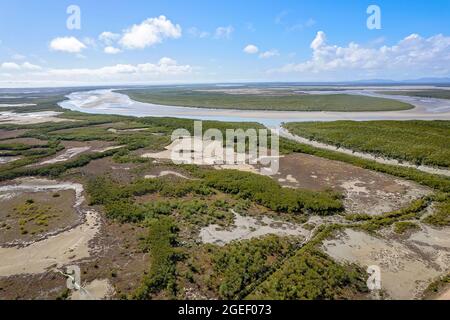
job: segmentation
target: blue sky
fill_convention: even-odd
[[[68,84],[198,82],[256,81],[334,81],[379,78],[400,79],[427,77],[448,77],[450,71],[450,0],[421,1],[390,0],[382,1],[349,0],[271,1],[258,0],[235,1],[178,0],[156,1],[128,1],[116,0],[104,1],[2,0],[0,6],[0,84]],[[76,4],[81,10],[81,30],[70,30],[66,27],[67,7]],[[381,30],[367,29],[367,7],[374,4],[381,9]]]

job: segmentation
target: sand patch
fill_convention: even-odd
[[[192,179],[180,173],[173,171],[162,171],[157,175],[146,175],[145,178],[148,179],[153,179],[167,176],[171,175],[179,177],[185,179],[191,180]]]
[[[363,266],[378,265],[381,269],[381,275],[382,287],[392,299],[419,299],[429,283],[445,272],[443,264],[437,263],[424,252],[407,242],[403,242],[394,240],[375,237],[363,232],[348,229],[335,240],[330,240],[324,241],[323,246],[324,251],[337,260],[357,263]],[[439,251],[443,262],[450,260],[450,252],[446,251]]]
[[[357,167],[341,162],[326,159],[310,155],[302,154],[290,154],[280,159],[280,167],[277,179],[281,186],[319,191],[330,189],[340,192],[344,195],[344,205],[347,213],[355,213],[380,214],[400,209],[408,205],[413,201],[432,192],[432,190],[412,182],[384,174]]]
[[[0,165],[5,164],[16,161],[17,160],[21,159],[21,157],[9,157],[5,156],[7,157],[0,157]]]
[[[20,274],[35,274],[42,273],[54,266],[62,266],[76,260],[86,258],[90,256],[90,251],[89,242],[95,237],[99,230],[100,226],[98,213],[93,210],[85,210],[80,207],[85,201],[83,194],[83,185],[69,182],[58,182],[42,179],[18,179],[14,185],[8,185],[0,187],[0,193],[9,193],[15,194],[26,191],[31,192],[39,192],[50,191],[55,192],[61,190],[75,190],[76,198],[74,206],[84,218],[84,222],[76,227],[51,236],[43,240],[31,244],[25,247],[16,247],[0,248],[0,277],[10,276]]]
[[[72,122],[76,120],[74,120],[61,118],[57,117],[62,114],[62,112],[44,111],[45,112],[24,113],[4,112],[0,112],[0,123],[15,124],[22,125],[43,123],[50,122]]]
[[[200,232],[200,238],[203,243],[208,243],[222,246],[236,240],[243,240],[255,238],[270,234],[273,234],[281,236],[293,236],[306,237],[309,235],[309,231],[305,230],[301,226],[285,222],[280,222],[264,216],[260,221],[252,217],[245,217],[236,213],[235,214],[234,228],[230,229],[225,229],[215,224],[202,228]]]
[[[259,174],[270,173],[270,168],[266,168],[260,165],[263,160],[267,162],[268,160],[279,161],[280,156],[269,156],[267,150],[260,148],[259,155],[252,155],[248,153],[242,154],[237,153],[233,148],[223,147],[222,143],[218,141],[203,141],[196,137],[184,137],[174,141],[161,152],[149,153],[144,153],[141,157],[162,160],[171,160],[178,164],[213,165],[215,169],[221,170],[226,169],[230,169]]]
[[[90,150],[90,147],[81,147],[77,148],[73,148],[65,150],[63,153],[51,159],[39,163],[39,165],[42,165],[53,164],[66,161],[71,159],[82,153],[86,152],[86,151]]]

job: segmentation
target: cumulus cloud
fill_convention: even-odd
[[[136,24],[125,30],[119,42],[125,49],[142,49],[160,43],[167,38],[171,38],[176,39],[181,37],[182,31],[180,25],[174,24],[164,16],[162,15],[158,17],[146,19],[140,24]]]
[[[366,47],[351,41],[347,46],[329,45],[325,32],[319,31],[311,44],[312,56],[309,60],[296,64],[289,64],[270,72],[316,73],[320,73],[347,74],[349,70],[354,70],[353,77],[365,75],[398,76],[418,76],[435,75],[450,72],[450,38],[440,34],[428,38],[424,38],[417,34],[411,34],[392,46]]]
[[[250,54],[255,54],[259,52],[259,50],[257,46],[250,44],[246,46],[243,50],[245,53]]]
[[[0,69],[9,70],[19,70],[21,69],[19,65],[17,63],[11,62],[5,62],[3,63],[2,63],[0,67],[2,68]]]
[[[28,62],[21,63],[23,64],[18,64],[14,62],[5,62],[1,64],[0,65],[0,69],[4,70],[13,71],[31,71],[39,70],[43,69],[39,66]]]
[[[56,51],[66,52],[71,53],[79,53],[84,49],[86,49],[86,45],[84,44],[76,38],[74,37],[60,37],[53,39],[50,43],[50,49]]]
[[[15,65],[20,69],[10,70],[3,70],[4,63],[0,65],[0,80],[10,81],[13,74],[15,82],[28,83],[51,83],[55,84],[62,83],[126,83],[156,81],[175,81],[185,79],[192,76],[194,68],[189,65],[185,65],[179,64],[176,60],[166,57],[164,57],[153,63],[150,62],[138,64],[118,64],[94,68],[54,68],[38,69],[29,64]],[[12,67],[6,62],[6,67]]]
[[[277,56],[279,56],[280,55],[278,51],[279,50],[273,49],[266,51],[260,54],[259,57],[263,59],[266,59],[271,58]]]
[[[215,32],[215,38],[218,39],[230,39],[232,34],[234,31],[234,30],[233,26],[229,26],[225,27],[218,27]]]
[[[107,31],[105,31],[100,34],[98,38],[101,42],[108,46],[110,46],[116,41],[120,38],[120,34]]]
[[[104,48],[104,52],[107,54],[117,54],[121,52],[122,51],[118,48],[116,48],[112,46],[108,46]]]

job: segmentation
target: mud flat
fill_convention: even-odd
[[[0,124],[16,124],[20,125],[35,124],[50,122],[71,122],[76,120],[74,120],[61,118],[57,117],[62,114],[61,112],[47,111],[43,111],[45,112],[24,113],[4,112],[0,112]]]
[[[74,208],[79,212],[82,223],[68,230],[59,231],[54,234],[50,234],[47,238],[30,244],[20,244],[20,246],[0,248],[0,277],[6,277],[21,274],[37,274],[42,273],[53,267],[62,266],[72,261],[90,257],[90,250],[89,243],[98,233],[100,227],[99,214],[93,210],[88,210],[81,208],[85,200],[83,193],[83,185],[69,182],[59,182],[42,179],[23,179],[15,180],[13,185],[4,185],[0,187],[0,193],[4,197],[13,197],[23,192],[54,192],[64,190],[71,190],[75,191],[75,199]]]
[[[312,146],[317,148],[329,150],[351,155],[365,159],[372,160],[378,163],[384,164],[395,165],[403,167],[412,168],[428,173],[447,176],[450,177],[450,170],[446,169],[437,168],[429,166],[422,165],[418,166],[408,162],[403,161],[401,162],[397,160],[380,157],[368,153],[353,151],[353,150],[335,146],[307,139],[293,134],[284,128],[281,128],[279,132],[280,136],[300,143]],[[274,129],[272,132],[277,133]]]
[[[163,177],[172,175],[183,179],[191,180],[192,179],[182,174],[175,171],[161,171],[159,174],[155,175],[146,175],[145,178],[147,179],[151,179]]]
[[[148,158],[162,160],[176,160],[182,163],[200,165],[212,165],[216,170],[231,169],[258,174],[262,174],[266,169],[265,167],[258,166],[250,164],[250,155],[246,154],[244,159],[239,159],[238,153],[234,149],[223,147],[221,143],[217,141],[212,141],[204,142],[200,139],[191,137],[183,137],[182,139],[174,140],[171,144],[166,147],[164,151],[152,153],[146,153],[141,156],[144,158]],[[227,164],[229,157],[233,159],[234,163]],[[182,152],[180,153],[181,150],[188,155],[185,159]],[[282,157],[276,157],[277,160]],[[267,167],[268,172],[271,170]],[[264,157],[269,159],[269,156]]]
[[[71,159],[82,153],[86,152],[86,151],[90,150],[90,147],[82,147],[78,148],[73,148],[65,150],[63,153],[49,160],[44,161],[38,164],[41,165],[53,164],[66,161]]]
[[[429,284],[438,277],[447,273],[450,268],[450,247],[447,242],[450,235],[450,229],[443,231],[433,231],[429,228],[419,232],[413,236],[429,242],[419,242],[409,239],[403,240],[373,236],[364,232],[347,229],[334,240],[328,240],[323,243],[323,250],[338,261],[358,263],[362,266],[368,266],[375,265],[380,267],[382,287],[390,299],[418,299]],[[442,244],[446,241],[445,246],[436,246],[437,241]]]
[[[0,165],[9,163],[20,159],[20,157],[10,157],[6,156],[8,157],[0,157]]]
[[[200,238],[203,243],[208,243],[222,246],[236,240],[243,240],[255,238],[270,234],[273,234],[281,236],[296,236],[304,238],[309,236],[310,232],[298,225],[274,220],[267,217],[262,217],[260,221],[252,217],[246,217],[235,213],[234,227],[231,229],[224,229],[217,225],[212,225],[202,228],[200,232]]]
[[[280,158],[280,166],[279,173],[275,177],[282,186],[320,191],[320,190],[331,189],[343,193],[346,212],[351,213],[356,213],[379,214],[399,209],[406,206],[412,201],[428,194],[432,192],[432,190],[412,182],[384,174],[372,171],[341,162],[322,158],[305,154],[292,154]]]

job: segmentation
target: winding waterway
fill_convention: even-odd
[[[278,111],[240,110],[198,108],[158,105],[134,101],[126,95],[116,92],[112,90],[98,90],[79,92],[75,92],[67,96],[68,100],[59,103],[60,106],[67,109],[89,113],[135,116],[173,117],[205,120],[258,122],[270,127],[278,127],[284,122],[326,121],[347,120],[363,121],[374,120],[450,120],[450,100],[401,96],[389,96],[380,94],[370,90],[349,90],[339,91],[339,93],[366,95],[393,99],[412,104],[416,107],[410,110],[398,111],[366,112],[312,112]],[[326,91],[320,91],[321,94],[326,94]],[[316,92],[308,92],[314,94]]]

